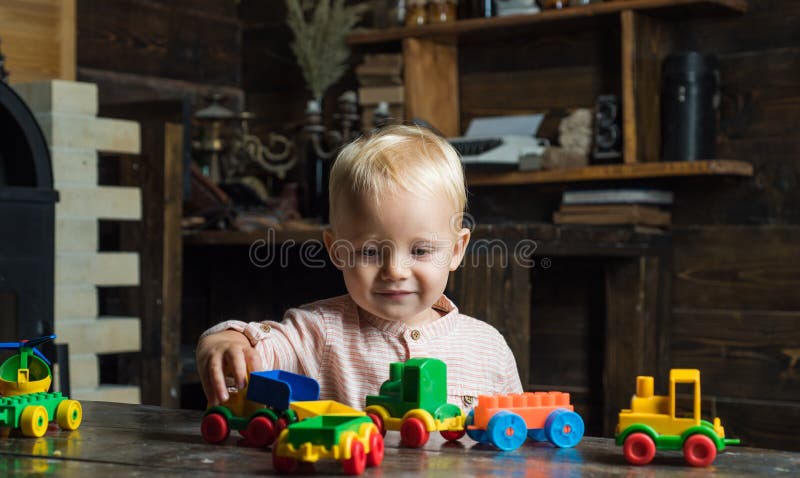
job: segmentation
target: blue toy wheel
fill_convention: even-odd
[[[543,429],[537,428],[539,429],[534,429],[528,430],[528,437],[532,440],[541,442],[546,441],[548,440],[546,435]]]
[[[469,437],[473,440],[480,443],[486,443],[486,433],[484,430],[476,429],[469,429],[468,427],[474,425],[474,410],[471,410],[468,414],[465,421],[466,432]]]
[[[488,441],[496,447],[504,451],[509,451],[517,449],[523,444],[527,437],[527,426],[524,420],[517,414],[507,411],[500,411],[491,418],[488,424],[487,429]]]
[[[578,413],[564,409],[557,409],[550,414],[545,422],[544,431],[547,438],[553,445],[562,448],[567,448],[575,446],[581,441],[584,433],[584,422]]]

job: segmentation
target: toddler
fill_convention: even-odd
[[[460,313],[454,303],[443,295],[449,274],[459,266],[470,238],[470,230],[461,226],[467,198],[463,170],[456,151],[444,140],[426,129],[412,126],[392,126],[360,138],[343,148],[332,167],[330,178],[330,227],[322,236],[332,262],[342,272],[348,294],[288,310],[280,323],[271,321],[248,323],[232,320],[214,326],[203,334],[197,348],[198,371],[210,406],[229,399],[225,378],[230,375],[238,388],[245,386],[248,370],[281,369],[314,377],[320,384],[320,398],[335,400],[356,408],[363,408],[367,394],[377,394],[382,383],[389,378],[389,363],[416,357],[434,357],[446,362],[448,373],[448,402],[469,409],[478,394],[522,393],[516,362],[502,335],[489,324]]]

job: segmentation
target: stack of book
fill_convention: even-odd
[[[402,54],[372,54],[365,55],[363,63],[356,66],[356,76],[360,86],[358,91],[359,103],[362,109],[362,121],[363,129],[368,130],[373,127],[373,116],[375,110],[381,102],[385,102],[388,106],[389,123],[402,123],[404,119],[404,103],[405,95],[402,75],[403,63]]]
[[[668,228],[671,224],[671,213],[665,209],[673,203],[673,193],[666,191],[631,189],[621,189],[617,190],[602,190],[568,191],[563,193],[560,209],[554,213],[554,224],[615,225],[631,225],[643,228]]]

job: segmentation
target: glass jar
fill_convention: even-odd
[[[427,12],[427,19],[428,23],[443,23],[455,21],[457,14],[457,0],[429,0]]]
[[[406,9],[405,24],[407,26],[419,26],[425,24],[427,15],[426,8],[427,0],[408,0]]]
[[[406,11],[406,0],[391,0],[390,5],[388,9],[389,17],[389,26],[399,26],[403,25],[405,21]]]
[[[539,3],[543,9],[559,9],[564,8],[568,6],[568,0],[539,0]]]
[[[380,28],[395,27],[403,25],[405,21],[405,0],[372,0],[373,28]]]

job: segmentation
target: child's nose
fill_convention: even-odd
[[[395,254],[392,254],[384,260],[381,270],[382,279],[396,281],[408,278],[411,269],[404,262],[403,258]]]

